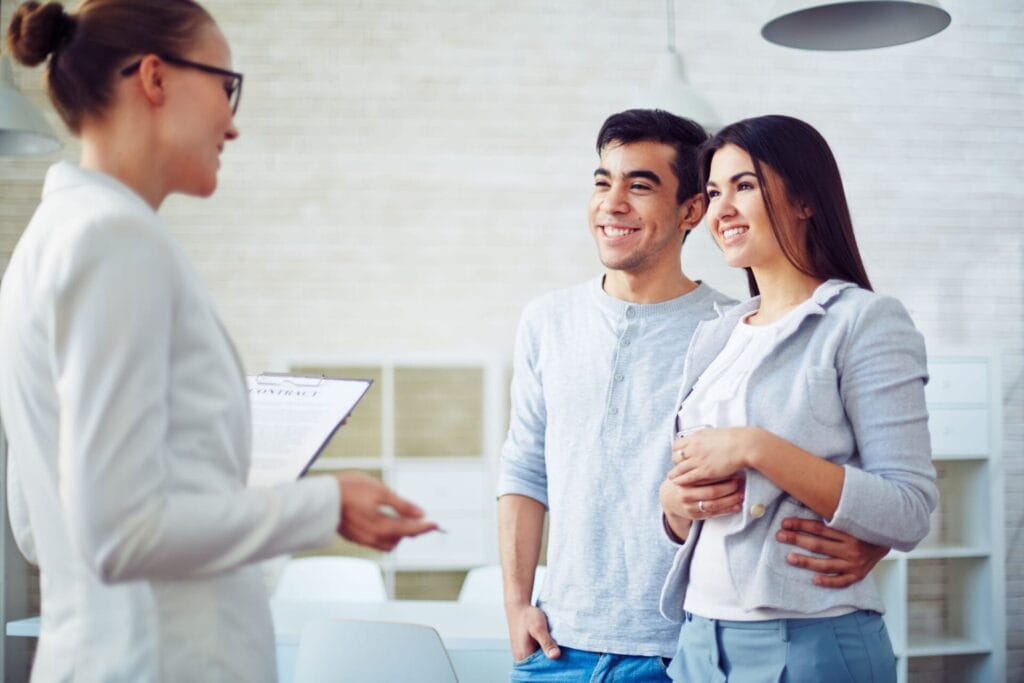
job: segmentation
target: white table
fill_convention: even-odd
[[[319,619],[356,619],[413,623],[429,625],[439,632],[461,683],[503,683],[508,681],[512,660],[502,605],[469,604],[450,601],[394,601],[366,603],[309,601],[271,601],[275,632],[279,682],[291,683],[301,632],[306,623]],[[39,633],[39,617],[6,623],[7,636],[37,637]]]

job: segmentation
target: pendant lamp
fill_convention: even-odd
[[[762,27],[761,34],[766,40],[783,46],[812,50],[853,50],[886,47],[917,41],[943,31],[949,24],[952,17],[934,0],[778,0],[773,6],[770,20]]]
[[[675,48],[675,24],[673,0],[666,0],[667,16],[667,49],[660,57],[651,85],[640,98],[639,106],[666,110],[674,114],[694,120],[708,131],[713,132],[721,127],[720,120],[714,109],[708,102],[687,80],[682,58]]]

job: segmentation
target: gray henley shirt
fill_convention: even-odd
[[[511,396],[510,428],[502,451],[498,495],[519,494],[538,500],[549,508],[548,568],[539,603],[548,618],[555,641],[570,648],[629,655],[671,657],[675,652],[679,627],[659,614],[659,594],[677,548],[663,534],[658,488],[671,465],[670,436],[687,347],[699,321],[715,317],[714,304],[731,305],[734,301],[701,283],[695,291],[662,303],[639,305],[615,299],[603,291],[601,277],[588,282],[541,296],[525,307],[517,333]]]

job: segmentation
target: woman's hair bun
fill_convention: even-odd
[[[28,1],[19,6],[14,15],[8,30],[7,40],[10,51],[16,60],[27,66],[34,66],[42,62],[52,53],[58,50],[72,37],[76,24],[76,19],[65,12],[64,7],[58,2],[48,2],[44,4],[34,1]]]

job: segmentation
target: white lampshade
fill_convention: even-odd
[[[637,106],[662,109],[677,115],[694,120],[709,132],[717,131],[721,126],[720,119],[708,101],[696,91],[686,78],[685,71],[681,56],[671,48],[663,53],[658,63],[650,88],[642,94]]]
[[[30,155],[45,154],[61,149],[61,144],[40,112],[17,89],[14,84],[11,66],[7,56],[3,55],[0,59],[0,155]]]
[[[761,34],[766,40],[784,46],[813,50],[852,50],[885,47],[916,41],[938,33],[947,27],[952,18],[935,0],[778,0],[773,7],[770,20],[762,27]]]

